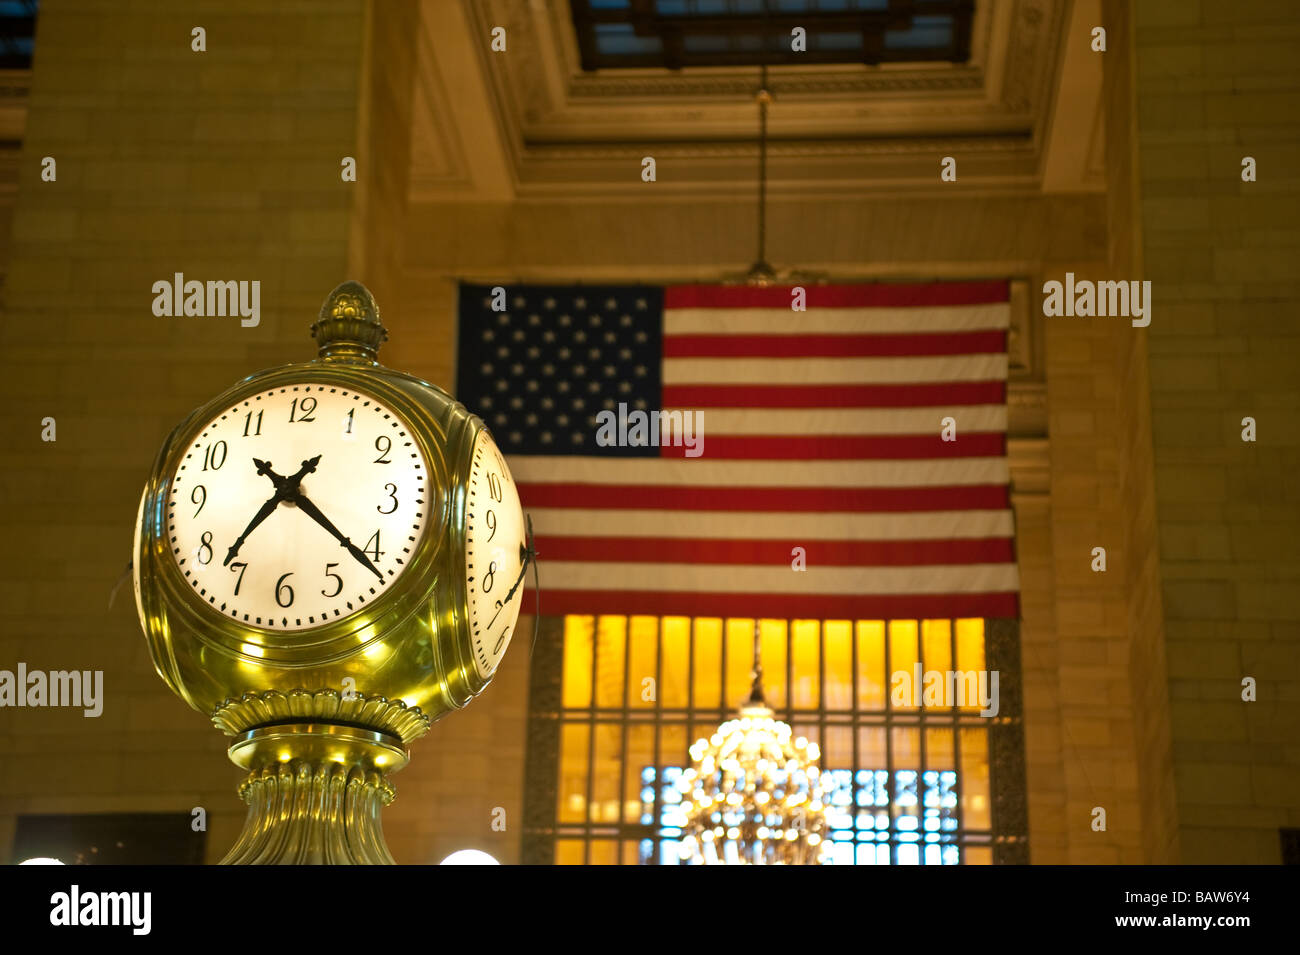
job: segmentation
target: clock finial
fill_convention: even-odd
[[[317,320],[311,327],[312,335],[318,341],[320,358],[329,359],[359,359],[376,362],[379,347],[387,338],[387,331],[381,322],[377,305],[369,290],[359,282],[349,280],[336,287],[325,300]]]

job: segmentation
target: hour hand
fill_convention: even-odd
[[[255,457],[252,459],[256,466],[258,474],[267,476],[271,479],[276,490],[277,497],[281,495],[285,492],[288,479],[278,474],[272,470],[272,462],[262,460]]]
[[[357,547],[337,529],[307,497],[299,492],[293,500],[301,510],[318,523],[339,541],[341,545],[345,547],[354,558],[371,571],[382,581],[383,575],[366,556],[364,552]]]

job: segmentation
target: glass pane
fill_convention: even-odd
[[[594,617],[571,615],[564,618],[564,655],[562,701],[565,708],[588,708],[591,704],[591,675]]]
[[[592,841],[590,864],[595,865],[618,865],[618,851],[619,845],[616,841],[608,839],[600,839]]]
[[[923,703],[927,709],[949,709],[965,699],[966,683],[961,673],[952,671],[952,634],[950,622],[946,620],[924,620],[922,624]]]
[[[957,669],[965,673],[978,673],[984,670],[985,665],[984,642],[984,620],[977,619],[960,619],[956,621]],[[979,712],[982,708],[978,701],[972,701],[960,707],[962,712]]]
[[[826,730],[826,737],[823,743],[821,765],[823,771],[831,769],[853,769],[853,729],[848,726],[828,726]]]
[[[858,658],[858,706],[865,710],[883,710],[885,705],[886,688],[888,684],[885,673],[885,621],[858,621],[857,626]]]
[[[573,839],[557,839],[555,849],[556,856],[555,861],[557,865],[584,865],[585,844],[583,840]]]
[[[639,864],[639,845],[637,841],[633,840],[624,840],[621,844],[621,865],[635,865]]]
[[[655,781],[654,742],[654,726],[650,724],[636,724],[628,726],[627,741],[627,757],[624,764],[624,823],[648,825],[653,823],[653,798]]]
[[[754,657],[753,646],[754,623],[753,619],[731,618],[726,621],[726,687],[724,705],[732,709],[740,705],[750,695]]]
[[[682,724],[664,724],[661,729],[660,748],[660,761],[663,766],[685,767],[689,765],[689,757],[688,748],[694,738],[688,740],[687,727]],[[714,729],[710,728],[698,735],[710,735]]]
[[[949,620],[924,620],[922,624],[923,664],[925,670],[947,671],[952,669],[951,634],[951,625]]]
[[[827,621],[824,625],[825,683],[825,705],[828,710],[850,710],[853,705],[852,623],[848,621]]]
[[[720,618],[700,618],[695,620],[694,686],[694,706],[699,707],[721,707],[721,642],[722,622]]]
[[[624,704],[624,666],[627,618],[622,616],[602,616],[597,619],[596,638],[596,676],[595,695],[597,707],[622,708]]]
[[[628,689],[628,705],[630,709],[654,709],[660,691],[656,683],[656,670],[658,651],[658,618],[651,616],[633,616],[630,621],[629,643],[630,649],[627,671]]]
[[[961,807],[964,827],[968,829],[989,829],[991,825],[989,798],[989,779],[987,730],[983,728],[961,729],[961,776],[959,788],[961,796]]]
[[[687,727],[682,724],[664,724],[661,729],[661,771],[663,776],[661,791],[663,803],[659,821],[659,864],[676,865],[680,858],[680,840],[684,821],[681,791],[678,787],[682,769],[689,765]]]
[[[909,727],[897,727],[890,730],[893,749],[893,799],[891,814],[896,836],[900,843],[896,857],[899,864],[913,865],[921,862],[916,843],[920,840],[919,790],[920,776],[920,729]]]
[[[774,709],[784,708],[787,704],[786,682],[787,668],[787,651],[788,647],[786,622],[782,620],[762,620],[761,625],[761,641],[762,663],[764,672],[763,685],[766,699]]]
[[[925,768],[937,770],[956,770],[953,748],[954,734],[952,728],[926,728],[926,753]]]
[[[795,709],[817,710],[820,706],[820,621],[799,620],[792,623],[793,685],[793,705]]]
[[[620,784],[622,777],[622,747],[623,723],[597,723],[596,728],[591,796],[589,807],[589,818],[592,823],[606,823],[611,824],[619,822],[621,813]]]
[[[968,865],[993,865],[993,860],[991,847],[983,847],[975,846],[964,849],[964,863]]]
[[[922,777],[922,828],[926,845],[924,864],[956,864],[955,846],[950,843],[957,831],[957,785],[953,749],[953,730],[945,728],[932,728],[925,731],[926,754]]]
[[[873,771],[883,771],[887,769],[886,731],[884,727],[863,727],[858,729],[858,766],[860,770]]]
[[[664,617],[662,621],[662,653],[661,670],[662,684],[659,688],[660,706],[668,708],[684,708],[688,706],[688,692],[690,619],[686,617]]]
[[[918,629],[916,621],[904,620],[889,621],[889,637],[891,705],[898,710],[916,710],[921,699],[922,687],[917,685],[918,645]]]
[[[585,822],[587,774],[590,735],[588,723],[565,723],[561,725],[557,817],[559,822]]]

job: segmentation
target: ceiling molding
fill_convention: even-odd
[[[753,189],[756,153],[755,68],[705,67],[681,69],[581,71],[567,0],[424,0],[420,71],[432,74],[417,81],[423,115],[413,134],[409,199],[418,202],[480,201],[489,197],[477,183],[476,167],[484,163],[503,169],[491,198],[610,197],[655,201],[640,176],[640,157],[654,155],[659,166],[656,187],[682,193],[706,190],[738,195]],[[940,157],[956,156],[963,188],[1013,192],[1042,191],[1049,142],[1066,131],[1053,121],[1066,51],[1074,46],[1070,0],[977,0],[970,63],[951,63],[769,68],[772,192],[843,190],[862,197],[903,190],[940,196],[955,187],[938,179]],[[494,136],[465,136],[457,157],[456,130],[466,122],[466,108],[450,90],[468,84],[483,92]],[[1079,181],[1054,184],[1062,191],[1091,191],[1097,124],[1091,115],[1073,145],[1084,157],[1065,170]],[[489,32],[498,25],[507,29],[507,52],[489,52]],[[471,82],[455,73],[468,67],[482,70]],[[1078,68],[1101,73],[1096,60],[1081,60]]]

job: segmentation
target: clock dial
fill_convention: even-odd
[[[508,645],[516,624],[522,599],[522,572],[525,565],[526,545],[523,516],[516,486],[501,454],[485,430],[478,435],[473,449],[466,501],[466,571],[471,643],[474,661],[480,677],[487,679],[494,673]]]
[[[215,611],[249,625],[279,631],[307,630],[340,619],[364,608],[401,577],[426,527],[433,493],[427,463],[405,420],[372,397],[340,386],[301,384],[269,389],[221,412],[192,442],[175,473],[167,498],[167,535],[172,556],[194,593]]]

